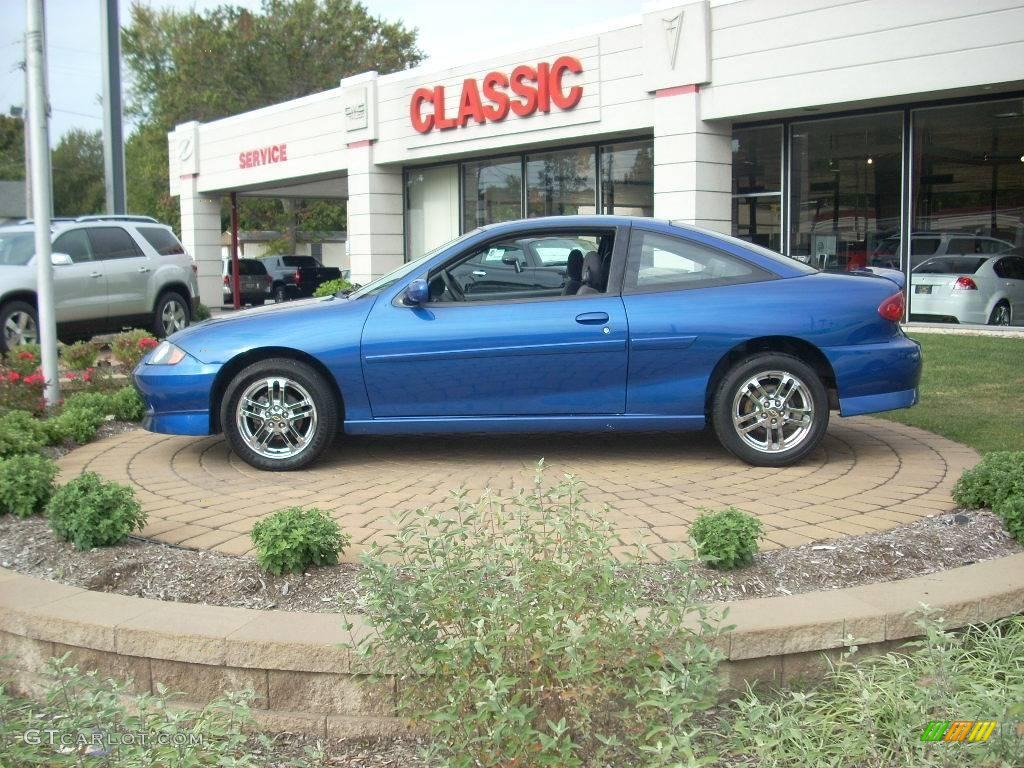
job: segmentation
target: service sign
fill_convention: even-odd
[[[287,149],[287,143],[281,143],[240,152],[238,156],[239,162],[239,168],[245,169],[263,165],[285,162],[288,160]]]
[[[565,79],[567,74],[579,75],[584,71],[577,57],[562,56],[551,62],[540,62],[536,66],[522,65],[515,67],[510,73],[490,72],[479,81],[475,78],[468,78],[463,82],[457,111],[449,117],[445,110],[445,87],[440,85],[432,88],[419,88],[413,93],[410,103],[410,120],[416,131],[426,134],[435,129],[442,131],[465,127],[471,120],[478,124],[504,121],[510,112],[520,117],[526,117],[537,112],[549,113],[553,109],[570,110],[579,103],[583,95],[583,86],[575,85],[566,87]]]

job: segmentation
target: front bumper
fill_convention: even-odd
[[[198,436],[211,434],[210,402],[214,383],[221,366],[204,364],[187,354],[178,365],[149,365],[143,360],[132,373],[133,384],[140,393],[146,406],[146,412],[141,426],[149,431],[167,434]]]

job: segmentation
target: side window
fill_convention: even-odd
[[[911,237],[911,255],[918,255],[927,256],[934,255],[938,249],[940,242],[939,238],[925,237]]]
[[[713,248],[685,239],[633,228],[623,291],[634,293],[659,290],[679,290],[760,281],[772,278],[771,274],[738,258]]]
[[[143,257],[144,255],[133,239],[125,230],[118,227],[100,227],[87,230],[95,259],[102,260],[108,260],[128,258]]]
[[[947,255],[962,255],[973,254],[979,252],[978,241],[974,238],[963,237],[959,238],[953,238],[950,240],[946,251]]]
[[[996,275],[1007,279],[1024,280],[1024,258],[1016,257],[1008,257],[1000,260],[995,266]]]
[[[140,227],[136,229],[143,237],[154,249],[159,255],[171,255],[184,254],[185,252],[183,247],[173,233],[166,229],[158,227]]]
[[[91,261],[92,257],[88,238],[85,230],[73,230],[60,235],[54,243],[52,248],[53,252],[64,253],[68,254],[74,263],[86,262]]]

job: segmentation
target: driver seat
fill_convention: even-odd
[[[572,249],[567,258],[566,281],[561,295],[565,296],[576,295],[583,283],[582,280],[584,256],[583,252],[579,249]]]
[[[584,258],[582,280],[583,284],[578,290],[576,295],[585,295],[600,294],[604,292],[605,282],[603,258],[595,251],[589,251]]]

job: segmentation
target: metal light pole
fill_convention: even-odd
[[[103,118],[104,124],[103,136],[106,206],[108,214],[126,214],[126,191],[120,63],[120,33],[118,0],[100,0],[103,22]]]
[[[56,329],[53,295],[53,281],[51,257],[51,170],[48,131],[48,101],[46,84],[44,22],[43,0],[27,0],[27,26],[26,37],[29,126],[31,130],[30,144],[35,243],[35,255],[37,270],[38,333],[40,342],[43,373],[46,380],[44,398],[47,405],[52,406],[60,400]]]

